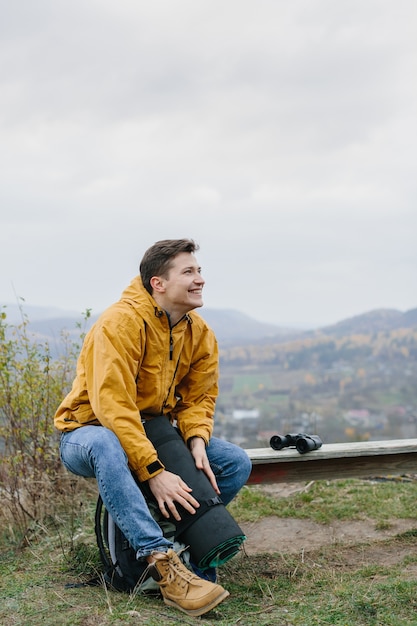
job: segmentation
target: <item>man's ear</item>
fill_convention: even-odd
[[[150,284],[154,292],[158,293],[162,293],[166,290],[165,289],[162,277],[154,276],[150,279]]]

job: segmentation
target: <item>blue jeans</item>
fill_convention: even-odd
[[[72,431],[63,433],[61,437],[60,448],[61,459],[65,467],[73,473],[87,478],[96,477],[98,488],[104,504],[114,521],[121,530],[137,553],[137,558],[143,558],[155,551],[165,551],[172,547],[172,543],[164,538],[161,529],[150,513],[146,501],[129,468],[127,457],[116,435],[110,430],[101,426],[82,426]],[[207,448],[207,456],[221,492],[222,501],[227,505],[247,481],[251,470],[251,462],[245,451],[234,444],[212,437]]]

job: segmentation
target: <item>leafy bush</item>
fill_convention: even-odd
[[[0,500],[2,504],[0,515],[23,531],[30,520],[40,522],[52,512],[60,495],[65,492],[65,483],[69,480],[60,463],[58,451],[58,433],[54,427],[53,416],[60,402],[68,390],[73,378],[79,345],[63,332],[61,336],[61,355],[53,359],[49,344],[40,340],[30,332],[29,321],[21,308],[22,323],[9,326],[5,309],[0,314],[0,447],[2,455],[0,470]],[[85,315],[85,321],[91,315],[88,310]],[[81,342],[83,334],[79,323]]]

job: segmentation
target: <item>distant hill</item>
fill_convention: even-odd
[[[385,331],[389,331],[401,328],[412,328],[417,326],[417,308],[408,311],[404,313],[395,309],[378,309],[350,318],[341,321],[333,325],[321,328],[319,332],[334,336],[341,336],[359,334],[370,334]]]
[[[300,332],[299,330],[281,327],[276,325],[264,323],[258,321],[236,310],[224,309],[207,309],[203,307],[199,313],[215,332],[219,343],[223,346],[245,344],[249,342],[267,338],[285,338]]]
[[[0,311],[4,311],[6,315],[6,324],[19,326],[25,318],[28,320],[28,330],[35,335],[40,342],[48,342],[52,347],[52,355],[60,351],[61,338],[63,333],[67,335],[73,340],[78,340],[81,333],[89,329],[98,316],[93,316],[85,323],[83,313],[51,307],[30,306],[23,303],[21,308],[16,304],[0,304]],[[56,346],[55,350],[52,346]]]
[[[14,324],[18,323],[22,321],[22,315],[26,315],[30,322],[67,318],[68,319],[77,320],[82,318],[82,313],[72,310],[68,310],[57,307],[49,307],[28,305],[23,301],[20,307],[17,303],[0,303],[0,310],[4,310],[6,313],[8,322]]]
[[[203,307],[197,311],[214,330],[220,344],[224,346],[235,345],[242,343],[253,342],[266,337],[286,337],[299,331],[261,322],[235,310],[218,310]],[[0,309],[3,305],[7,316],[7,323],[12,324],[18,324],[22,322],[22,312],[28,318],[31,331],[42,337],[58,339],[63,331],[76,335],[80,333],[77,324],[84,326],[83,314],[55,308],[27,306],[23,303],[22,310],[16,305],[8,304],[0,305]],[[91,317],[86,325],[87,330],[100,314]]]
[[[333,325],[324,327],[314,330],[303,330],[279,326],[260,322],[238,311],[230,309],[212,309],[203,307],[198,312],[214,330],[218,339],[220,346],[225,348],[237,345],[279,343],[298,338],[304,338],[321,334],[339,337],[347,335],[364,334],[369,334],[401,328],[411,328],[417,326],[417,308],[404,312],[393,309],[379,309],[343,320]],[[27,306],[23,303],[22,310],[24,315],[28,317],[30,330],[42,338],[53,339],[56,343],[64,330],[76,338],[80,333],[79,324],[84,330],[84,321],[83,314],[72,311],[62,310],[58,308]],[[22,313],[17,305],[10,304],[0,305],[0,310],[3,306],[9,324],[19,324],[22,320]],[[90,318],[85,326],[86,331],[99,316],[95,315]]]

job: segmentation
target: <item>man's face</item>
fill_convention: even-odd
[[[201,269],[193,253],[184,252],[179,254],[174,258],[167,277],[160,277],[161,284],[163,291],[159,293],[163,299],[163,306],[169,312],[185,313],[196,308],[203,306],[202,291],[205,282],[201,275]]]

